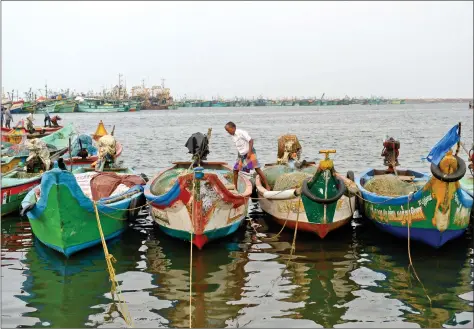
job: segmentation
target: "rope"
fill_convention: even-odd
[[[190,234],[190,257],[189,284],[189,328],[192,328],[192,271],[193,241],[193,231],[191,231]],[[193,228],[191,229],[194,229],[195,217],[194,205],[196,201],[196,178],[194,174],[193,179],[193,201],[191,205],[192,217],[192,222]]]
[[[408,240],[407,238],[408,244],[408,254],[410,265],[409,263],[408,269],[413,268],[414,273],[416,278],[421,285],[424,292],[430,303],[430,307],[432,307],[432,303],[431,299],[427,293],[425,288],[422,282],[419,278],[416,271],[412,261],[411,255],[410,238],[410,227],[412,219],[412,217],[409,204],[413,193],[410,193],[408,197],[407,208],[409,216],[407,226]]]
[[[296,239],[298,226],[299,218],[299,211],[298,211],[296,221],[294,233],[292,244],[291,246],[289,258],[286,264],[286,266],[282,273],[274,280],[272,285],[268,291],[262,296],[260,297],[264,297],[267,296],[270,291],[271,290],[272,290],[278,280],[283,277],[283,276],[288,268],[290,262],[294,252],[296,248],[295,246],[296,244]],[[299,197],[298,200],[298,209],[301,201],[301,197]]]
[[[192,241],[193,237],[193,234],[191,231],[190,246],[190,266],[189,285],[189,328],[192,328],[192,265],[193,245]]]
[[[115,295],[117,296],[118,306],[123,318],[129,327],[133,327],[133,323],[129,312],[128,311],[127,305],[122,298],[122,293],[115,276],[115,271],[112,263],[115,263],[117,260],[109,253],[103,232],[101,225],[100,218],[97,206],[97,202],[94,202],[94,208],[97,221],[98,228],[101,238],[103,248],[107,265],[107,269],[109,273],[109,279],[111,282],[111,293],[113,301]]]

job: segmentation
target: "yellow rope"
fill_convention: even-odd
[[[113,300],[115,295],[117,296],[119,309],[122,314],[123,318],[129,327],[133,327],[132,319],[128,311],[127,305],[121,296],[122,293],[120,287],[118,286],[113,265],[116,261],[112,254],[109,253],[103,232],[101,225],[99,213],[96,201],[94,204],[94,208],[97,221],[98,228],[101,238],[103,248],[107,265],[107,269],[109,273],[109,279],[111,282],[111,294]]]
[[[427,293],[425,288],[422,282],[419,278],[414,267],[411,256],[410,237],[410,227],[412,219],[410,208],[410,201],[412,193],[411,195],[410,193],[408,199],[407,204],[407,208],[409,216],[408,223],[407,221],[408,241],[408,253],[409,261],[410,263],[408,268],[412,267],[416,278],[421,285],[424,292],[428,299],[430,303],[430,307],[432,307],[432,303],[431,299]]]

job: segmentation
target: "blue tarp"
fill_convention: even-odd
[[[80,140],[82,144],[82,148],[88,149],[87,150],[90,156],[91,155],[96,155],[97,153],[97,148],[93,145],[93,141],[90,135],[82,134],[80,135],[75,137],[71,144],[71,153],[72,153],[74,157],[81,149],[81,147],[79,141]]]
[[[458,124],[454,125],[448,132],[431,150],[427,157],[428,161],[436,165],[440,164],[439,163],[445,155],[451,148],[454,145],[461,139],[458,132]]]

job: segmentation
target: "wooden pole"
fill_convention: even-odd
[[[458,130],[459,140],[457,144],[457,146],[455,154],[457,156],[460,149],[461,141],[461,122],[459,122],[458,126]]]

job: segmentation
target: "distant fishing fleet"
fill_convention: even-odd
[[[324,93],[321,97],[305,98],[268,99],[261,97],[250,99],[241,98],[227,99],[217,98],[210,100],[184,98],[176,101],[171,95],[170,89],[165,87],[163,78],[161,85],[154,85],[150,88],[146,87],[144,82],[139,86],[132,87],[129,94],[126,87],[122,83],[122,75],[119,75],[119,83],[109,90],[104,89],[101,93],[90,92],[77,94],[68,90],[57,92],[50,91],[45,84],[44,91],[38,90],[41,94],[38,98],[31,88],[22,99],[15,90],[2,94],[2,108],[9,109],[11,114],[20,113],[39,113],[47,111],[51,113],[96,113],[129,112],[144,110],[172,110],[180,108],[233,107],[290,106],[324,106],[351,105],[355,104],[364,105],[405,104],[406,99],[386,99],[382,97],[358,98],[351,98],[347,96],[341,99],[326,99]]]

